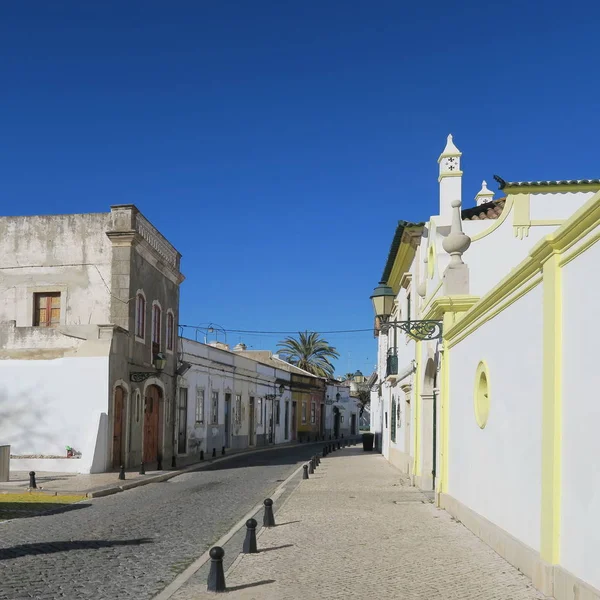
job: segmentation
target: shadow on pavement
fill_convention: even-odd
[[[247,584],[240,585],[226,588],[226,592],[231,592],[240,590],[259,586],[267,584],[275,583],[275,580],[271,579],[263,580]]]
[[[290,524],[301,522],[301,520],[293,520],[295,521],[290,521],[282,523],[276,524],[276,527],[279,527]]]
[[[87,508],[91,505],[87,504],[65,504],[45,502],[2,502],[0,505],[0,520],[17,519],[40,516],[46,516],[59,513]]]
[[[28,555],[34,555],[47,554],[75,550],[90,550],[120,546],[129,546],[153,543],[153,539],[145,538],[125,540],[80,540],[57,542],[24,544],[16,546],[0,549],[0,560],[5,560],[17,558]]]
[[[286,544],[278,546],[259,549],[259,553],[261,553],[278,550],[287,548],[292,547],[295,545],[293,544]]]

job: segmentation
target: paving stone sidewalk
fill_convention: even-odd
[[[368,453],[357,447],[340,450],[324,459],[314,476],[302,482],[276,515],[278,527],[260,531],[258,539],[259,554],[240,556],[227,573],[228,592],[224,596],[233,600],[308,600],[362,598],[405,600],[521,600],[547,598],[532,587],[530,581],[443,510],[437,508],[380,455]],[[192,578],[172,596],[173,600],[214,599],[215,595],[206,592],[205,578]]]

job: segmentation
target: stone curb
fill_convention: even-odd
[[[312,442],[288,444],[281,444],[268,447],[242,451],[233,453],[213,459],[206,460],[201,463],[195,463],[182,469],[155,476],[140,480],[136,480],[122,485],[108,487],[85,494],[89,498],[97,498],[115,494],[124,491],[152,483],[163,482],[180,475],[205,469],[214,464],[234,458],[238,456],[249,455],[282,449],[308,446],[321,445],[329,442],[321,441],[316,442]],[[56,495],[80,495],[75,492],[71,493],[61,492],[57,492]]]

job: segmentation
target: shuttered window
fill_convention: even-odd
[[[45,292],[34,294],[34,326],[45,327],[55,327],[59,325],[60,321],[61,297],[60,292]]]

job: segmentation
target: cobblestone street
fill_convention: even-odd
[[[0,600],[16,600],[27,598],[76,600],[86,598],[97,600],[146,599],[154,596],[190,563],[203,553],[253,506],[269,495],[297,466],[298,461],[306,459],[316,448],[307,445],[236,457],[198,472],[184,474],[162,483],[155,483],[111,496],[91,500],[69,506],[62,512],[0,523]]]
[[[227,572],[228,600],[299,600],[370,598],[401,600],[525,600],[546,598],[533,588],[531,582],[448,514],[433,505],[378,454],[368,454],[357,447],[337,452],[323,460],[314,476],[301,482],[277,514],[278,527],[261,531],[258,537],[259,554],[241,556]],[[199,572],[172,596],[173,600],[197,600],[215,597],[206,592],[206,573]]]

